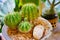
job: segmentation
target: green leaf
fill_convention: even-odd
[[[19,1],[21,0],[15,0],[15,6],[16,4],[14,11],[20,11],[22,4],[23,3]]]
[[[42,2],[46,2],[46,0],[41,0]]]

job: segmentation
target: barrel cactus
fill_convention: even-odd
[[[11,14],[7,14],[4,19],[4,22],[8,27],[12,29],[16,29],[17,26],[21,20],[21,15],[18,13],[11,13],[13,14],[9,13]]]
[[[30,30],[31,32],[31,30],[33,26],[32,24],[27,21],[25,21],[21,22],[18,26],[18,30],[23,33],[28,33]]]
[[[21,14],[22,13],[24,18],[28,18],[26,19],[30,21],[31,20],[33,20],[37,18],[39,14],[38,13],[37,6],[36,5],[32,3],[28,3],[28,4],[23,5],[21,10]]]

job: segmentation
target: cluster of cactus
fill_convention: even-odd
[[[4,19],[4,23],[10,28],[12,29],[16,29],[17,25],[20,23],[21,19],[21,16],[18,12],[14,13],[16,12],[8,14],[7,14]]]
[[[33,26],[33,24],[30,23],[29,21],[35,20],[40,15],[38,14],[38,9],[37,9],[37,6],[34,4],[33,3],[29,3],[24,5],[24,4],[20,12],[21,12],[21,14],[17,12],[11,13],[5,16],[4,22],[8,27],[12,29],[16,29],[17,28],[19,31],[23,33],[27,33],[27,32],[31,31],[32,28]],[[25,18],[26,18],[26,19]],[[25,19],[25,20],[24,19]],[[17,27],[18,26],[18,27]]]
[[[32,24],[27,21],[22,21],[18,26],[18,30],[23,33],[27,33],[27,32],[31,31],[31,30],[33,26]]]
[[[36,5],[32,3],[28,3],[28,4],[23,5],[21,11],[23,17],[26,18],[28,19],[26,20],[30,20],[28,21],[36,19],[39,15],[38,12],[37,6]]]

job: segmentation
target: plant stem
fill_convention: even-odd
[[[53,1],[50,7],[50,14],[55,14],[54,8],[55,6],[54,7],[55,3],[54,5],[55,1],[56,0],[53,0]]]
[[[51,6],[51,2],[48,0],[48,2]]]
[[[53,0],[52,4],[56,3],[55,2],[55,0]]]
[[[60,1],[58,2],[54,5],[54,6],[58,5],[60,2]]]
[[[54,14],[54,4],[52,2],[50,9],[50,14]]]

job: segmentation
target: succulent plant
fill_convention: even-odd
[[[51,0],[53,1],[47,0],[48,4],[49,2],[50,8],[49,9],[45,11],[46,12],[42,14],[42,18],[43,16],[44,18],[49,20],[50,19],[58,18],[57,17],[55,9],[55,5],[56,7],[59,3],[60,5],[60,1],[56,2],[56,0]]]
[[[31,31],[33,25],[27,21],[23,21],[19,24],[18,29],[19,31],[23,33],[29,33],[27,32]]]
[[[21,20],[21,15],[20,14],[16,12],[17,13],[8,14],[5,16],[4,21],[5,24],[12,29],[16,29],[16,27],[19,23]]]
[[[23,5],[23,6],[21,10],[22,14],[24,18],[28,18],[26,19],[30,21],[31,20],[33,20],[37,18],[39,14],[38,13],[36,5],[32,3],[30,3]]]

